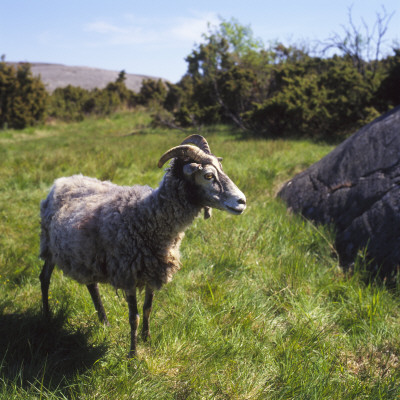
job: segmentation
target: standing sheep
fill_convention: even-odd
[[[206,140],[201,135],[192,135],[184,140],[181,145],[168,150],[157,163],[160,169],[167,160],[173,159],[157,190],[146,186],[121,186],[78,175],[57,179],[46,199],[41,202],[41,231],[40,256],[45,262],[40,276],[44,316],[50,316],[48,293],[51,274],[56,264],[70,277],[87,286],[100,320],[108,325],[106,314],[99,294],[98,283],[105,282],[125,291],[129,310],[129,320],[131,331],[130,357],[136,356],[137,331],[139,320],[135,288],[145,288],[142,334],[144,341],[149,337],[149,320],[154,290],[171,280],[172,276],[180,267],[179,248],[186,229],[203,208],[207,219],[213,207],[239,215],[247,208],[245,196],[222,170],[221,160],[212,154]]]

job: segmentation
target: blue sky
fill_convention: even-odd
[[[348,24],[348,12],[351,5],[353,20],[357,26],[362,26],[362,17],[371,28],[376,19],[376,12],[380,12],[383,4],[388,13],[394,12],[386,37],[388,47],[396,39],[400,42],[400,0],[379,1],[365,0],[279,0],[221,0],[179,1],[143,0],[138,1],[128,0],[63,0],[0,0],[0,53],[5,55],[7,61],[21,61],[59,63],[67,65],[95,67],[165,78],[176,83],[186,71],[187,64],[184,59],[202,39],[201,34],[207,32],[207,22],[218,26],[220,17],[226,20],[234,18],[244,25],[250,25],[255,36],[265,43],[276,40],[286,43],[294,43],[326,39],[334,32],[342,33],[342,26]]]

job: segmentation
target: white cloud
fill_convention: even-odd
[[[157,37],[156,33],[149,30],[145,31],[142,27],[130,25],[120,27],[103,21],[99,21],[85,25],[85,30],[98,36],[94,39],[98,45],[120,45],[139,44],[152,43]]]
[[[85,31],[97,33],[102,34],[125,34],[127,33],[126,29],[123,29],[119,27],[104,21],[98,21],[90,23],[89,23],[85,25],[84,30],[85,28]]]
[[[181,17],[176,20],[176,25],[172,27],[171,32],[174,37],[179,40],[186,41],[200,41],[202,34],[207,33],[208,29],[208,24],[215,25],[218,23],[218,16],[214,13],[208,13],[190,17]]]
[[[201,40],[201,35],[207,32],[209,23],[216,25],[218,21],[217,15],[211,12],[206,14],[198,14],[191,17],[180,17],[168,20],[152,19],[140,19],[130,14],[121,17],[121,21],[111,23],[105,20],[99,20],[88,23],[84,26],[84,30],[98,36],[95,39],[98,44],[119,45],[141,44],[158,45],[162,44],[167,45],[175,42],[186,43],[193,43]]]

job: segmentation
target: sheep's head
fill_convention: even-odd
[[[179,159],[183,161],[183,167],[182,169],[184,177],[195,186],[200,199],[199,200],[201,204],[205,209],[205,218],[211,216],[211,208],[215,208],[227,211],[238,216],[246,209],[246,197],[223,171],[221,163],[222,159],[217,157],[212,154],[205,138],[199,135],[191,135],[182,142],[182,144],[167,151],[161,158],[157,164],[160,169],[168,159],[175,158]],[[190,145],[189,143],[195,144],[196,146]]]

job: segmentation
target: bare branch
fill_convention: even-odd
[[[382,46],[384,42],[384,37],[387,32],[390,22],[395,12],[388,13],[383,5],[381,12],[377,12],[375,22],[371,28],[364,19],[361,19],[362,26],[358,26],[354,23],[351,6],[348,10],[348,26],[342,25],[343,33],[342,35],[336,32],[323,43],[322,54],[326,54],[330,50],[338,50],[344,55],[350,57],[355,68],[364,76],[367,70],[372,72],[372,80],[375,75],[380,57],[382,52]]]

